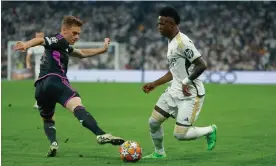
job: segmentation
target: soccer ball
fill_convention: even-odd
[[[120,146],[119,150],[120,154],[120,157],[123,161],[128,162],[136,162],[140,160],[142,156],[142,148],[141,148],[139,143],[132,141],[126,141]]]

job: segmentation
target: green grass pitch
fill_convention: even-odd
[[[214,123],[218,126],[218,140],[216,148],[209,153],[206,149],[206,140],[202,138],[195,141],[179,142],[173,136],[174,119],[170,119],[164,124],[165,136],[165,146],[168,158],[160,160],[141,160],[134,165],[151,166],[163,165],[186,166],[231,166],[250,165],[270,166],[276,165],[276,85],[226,85],[206,84],[207,95],[204,106],[196,125],[208,125]],[[74,116],[59,105],[56,109],[56,119],[57,137],[60,144],[60,149],[57,158],[48,158],[44,157],[48,149],[49,144],[44,134],[40,117],[37,111],[32,108],[34,101],[34,87],[32,81],[9,82],[4,81],[1,88],[2,92],[2,166],[62,166],[127,165],[120,160],[117,147],[110,145],[98,145],[93,134],[88,130],[82,127]],[[151,114],[153,107],[159,96],[165,90],[165,86],[159,88],[149,95],[145,94],[141,91],[142,84],[87,83],[72,83],[73,87],[78,90],[88,111],[94,115],[101,127],[108,132],[122,137],[128,140],[138,141],[142,145],[144,155],[153,152],[152,142],[149,136],[148,119]],[[69,139],[67,143],[64,142]]]

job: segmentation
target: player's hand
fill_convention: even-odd
[[[188,84],[192,82],[191,81],[187,76],[182,82],[182,90],[184,95],[187,96],[191,96],[191,93],[189,92],[189,88]]]
[[[18,41],[20,42],[17,42],[13,48],[14,51],[20,51],[25,52],[27,48],[27,46],[24,42]]]
[[[107,50],[111,41],[110,38],[105,38],[104,43],[104,48]]]
[[[189,86],[184,84],[182,84],[182,90],[184,95],[187,96],[191,96],[191,93],[189,91]]]
[[[145,93],[148,93],[155,89],[157,86],[154,82],[150,82],[152,83],[148,83],[143,86],[143,88],[142,88]]]

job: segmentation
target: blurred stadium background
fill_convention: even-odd
[[[34,71],[28,72],[25,65],[25,53],[11,52],[13,41],[32,39],[36,31],[41,31],[48,35],[59,32],[61,21],[65,15],[73,15],[87,22],[83,27],[80,41],[77,43],[77,47],[98,47],[105,37],[110,37],[113,42],[107,54],[92,58],[79,60],[74,58],[70,60],[68,76],[74,87],[79,90],[88,111],[92,112],[103,127],[115,134],[133,140],[141,142],[144,152],[149,154],[152,150],[152,145],[149,137],[147,121],[153,106],[166,86],[160,88],[150,95],[146,96],[141,92],[141,82],[146,82],[154,80],[162,75],[167,69],[167,61],[166,57],[167,41],[158,33],[156,24],[158,9],[169,4],[177,8],[181,16],[180,30],[192,39],[208,64],[208,69],[201,78],[206,84],[207,97],[198,124],[216,123],[219,128],[219,142],[216,151],[208,153],[203,150],[204,140],[192,142],[178,142],[172,138],[172,133],[174,121],[170,120],[165,126],[165,142],[168,149],[168,159],[161,161],[141,161],[140,165],[196,165],[202,166],[219,165],[276,165],[275,142],[275,117],[276,71],[276,3],[268,1],[264,2],[132,2],[117,2],[79,1],[63,2],[55,1],[33,2],[13,2],[1,1],[1,8],[1,70],[1,80],[19,80],[28,79],[28,81],[2,81],[2,165],[52,166],[57,165],[120,165],[116,147],[99,147],[89,132],[81,128],[69,113],[62,111],[57,111],[58,136],[61,141],[61,157],[50,161],[42,158],[48,147],[47,141],[44,135],[38,113],[32,110],[34,91],[33,83]],[[69,144],[62,141],[70,137]],[[218,85],[213,83],[229,83],[233,84]],[[107,84],[100,82],[121,82]],[[249,84],[267,84],[265,85],[247,85]],[[86,157],[79,158],[80,153]],[[135,84],[124,84],[131,81]],[[58,105],[57,110],[62,108]]]
[[[109,2],[97,2],[93,1],[83,2],[48,2],[2,2],[2,41],[1,45],[2,63],[2,79],[8,77],[8,41],[27,40],[33,37],[36,31],[42,31],[47,35],[54,33],[59,32],[61,21],[65,15],[73,15],[82,19],[87,23],[83,26],[80,42],[102,42],[104,38],[108,36],[115,42],[119,44],[118,48],[112,47],[108,54],[111,56],[105,56],[81,60],[72,60],[69,68],[73,70],[100,69],[141,70],[167,70],[167,65],[166,54],[167,44],[166,40],[158,33],[156,23],[158,9],[168,3],[156,2],[112,2],[111,6]],[[274,2],[170,2],[171,5],[176,6],[180,12],[181,18],[180,29],[194,40],[196,46],[208,62],[208,69],[214,71],[276,71],[276,20],[275,22],[276,8]],[[16,53],[10,53],[16,58],[12,60],[10,73],[17,73],[25,68],[25,58],[24,54],[15,56]],[[114,62],[115,51],[118,51],[119,60]]]

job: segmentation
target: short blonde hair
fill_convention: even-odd
[[[62,22],[62,25],[69,26],[70,27],[74,25],[77,26],[81,27],[83,25],[83,21],[73,16],[65,16]]]

